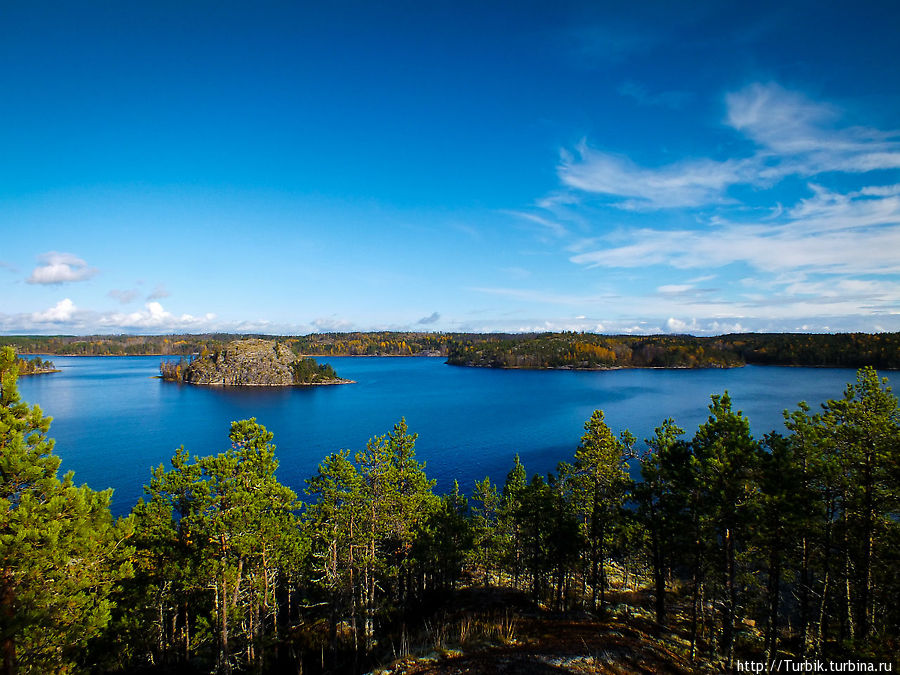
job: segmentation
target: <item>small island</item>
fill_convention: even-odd
[[[301,386],[343,384],[353,381],[339,378],[331,366],[319,364],[313,359],[296,355],[287,345],[274,340],[254,339],[245,339],[231,342],[221,348],[212,351],[205,349],[191,360],[161,362],[160,373],[163,380],[202,385],[235,386]]]
[[[52,361],[44,360],[37,356],[29,359],[18,356],[17,359],[18,374],[21,376],[45,374],[61,372]]]

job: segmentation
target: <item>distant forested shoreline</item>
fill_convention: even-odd
[[[237,337],[263,337],[287,344],[297,356],[443,356],[449,365],[498,368],[557,369],[656,368],[724,368],[748,365],[767,365],[858,368],[867,366],[890,370],[900,369],[900,333],[849,333],[827,334],[784,333],[749,333],[704,337],[685,335],[606,335],[573,332],[520,334],[474,333],[355,332],[313,334],[302,336],[268,336],[215,333],[191,335],[0,336],[0,344],[14,347],[19,354],[114,356],[143,355],[186,356],[219,350]]]

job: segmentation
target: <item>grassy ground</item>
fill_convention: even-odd
[[[683,641],[678,635],[656,636],[650,616],[643,606],[647,600],[640,593],[612,594],[610,598],[611,611],[601,619],[586,612],[555,613],[532,604],[523,591],[498,587],[471,587],[459,591],[453,603],[454,612],[435,618],[434,628],[418,638],[419,644],[409,649],[410,654],[374,671],[386,675],[459,675],[473,673],[534,673],[538,675],[554,673],[687,673],[704,672],[708,667],[690,664]]]

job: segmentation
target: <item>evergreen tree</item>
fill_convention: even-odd
[[[506,552],[504,563],[507,568],[512,570],[514,587],[518,587],[520,574],[522,570],[523,546],[522,521],[522,499],[527,483],[527,476],[518,454],[515,454],[513,467],[508,474],[502,490],[498,515],[500,535],[500,548]]]
[[[638,514],[647,531],[654,584],[655,606],[657,630],[664,626],[666,614],[666,581],[677,560],[684,534],[690,531],[689,505],[685,495],[691,483],[690,468],[690,446],[677,438],[685,432],[669,417],[656,429],[654,437],[645,441],[648,451],[641,459],[641,480],[633,488],[633,494],[638,507]]]
[[[0,349],[0,644],[3,673],[40,673],[63,672],[73,669],[90,641],[101,633],[109,621],[112,604],[109,594],[116,584],[131,573],[127,540],[133,528],[130,519],[114,521],[108,509],[112,491],[95,492],[86,486],[76,487],[71,473],[58,478],[59,458],[53,454],[53,441],[47,437],[51,420],[36,406],[29,406],[20,400],[17,387],[16,355],[10,347]]]
[[[500,524],[500,497],[496,485],[491,484],[489,477],[485,477],[484,481],[476,482],[472,500],[473,560],[476,566],[482,570],[483,574],[484,585],[489,585],[492,578],[492,572],[500,567],[502,554]]]
[[[149,505],[140,504],[136,510],[145,529],[156,528],[158,535],[174,537],[174,541],[161,541],[164,550],[176,545],[186,549],[179,562],[193,558],[193,565],[171,569],[175,579],[161,579],[163,587],[174,581],[183,591],[188,584],[204,589],[208,609],[204,618],[214,628],[215,660],[218,672],[230,672],[239,653],[249,666],[264,663],[266,638],[277,629],[277,611],[276,590],[279,579],[287,576],[286,571],[305,550],[294,513],[299,507],[294,492],[279,483],[274,475],[277,467],[271,433],[252,419],[232,423],[229,437],[232,447],[218,455],[192,459],[182,447],[173,455],[171,472],[158,466],[147,489],[150,499]],[[191,570],[195,578],[185,580],[182,573]]]
[[[898,449],[900,445],[900,408],[885,379],[880,379],[873,368],[864,368],[857,372],[857,383],[847,385],[843,398],[826,402],[821,413],[812,417],[809,421],[823,450],[823,484],[826,507],[825,524],[826,565],[822,576],[839,579],[840,595],[828,590],[825,580],[823,594],[830,593],[836,613],[840,641],[869,642],[873,632],[892,625],[896,628],[897,616],[893,602],[881,591],[896,587],[895,562],[900,552],[897,547],[900,512],[900,484],[898,472]],[[824,601],[819,633],[829,630],[824,620],[828,609]],[[829,551],[835,563],[827,560]]]
[[[827,582],[828,574],[821,573],[830,563],[831,517],[826,514],[832,512],[836,499],[836,493],[832,487],[834,481],[828,477],[834,473],[829,466],[828,456],[821,430],[814,416],[809,415],[810,407],[802,401],[795,412],[784,411],[785,427],[791,432],[786,439],[795,463],[798,481],[794,503],[798,520],[796,528],[797,566],[796,593],[798,600],[798,628],[799,652],[801,656],[820,651],[824,614],[829,594]]]
[[[329,456],[308,484],[307,493],[317,498],[307,511],[306,522],[312,533],[319,586],[328,594],[337,591],[338,597],[331,596],[333,643],[336,624],[349,610],[355,647],[368,651],[374,645],[379,621],[396,609],[404,613],[412,599],[421,592],[420,573],[427,565],[432,581],[442,576],[435,566],[433,547],[428,542],[430,528],[446,526],[437,514],[443,510],[447,517],[453,519],[453,510],[464,508],[462,495],[442,501],[433,492],[434,481],[427,478],[423,466],[415,458],[415,434],[409,433],[405,420],[401,419],[388,434],[370,439],[365,449],[355,455],[355,464],[349,461],[349,451],[344,451]]]
[[[585,431],[575,455],[575,461],[570,473],[574,488],[574,503],[581,523],[583,535],[588,543],[588,567],[591,586],[591,608],[596,609],[598,605],[603,608],[607,583],[605,567],[611,540],[628,483],[627,464],[634,441],[630,433],[624,431],[620,439],[615,436],[606,424],[602,410],[595,410],[584,426]]]
[[[756,479],[756,462],[758,455],[758,445],[751,435],[749,421],[741,413],[732,410],[730,397],[727,393],[713,396],[708,421],[699,426],[692,443],[693,452],[699,468],[700,506],[701,523],[706,531],[706,539],[710,544],[713,578],[720,585],[721,629],[720,650],[729,668],[733,666],[735,625],[740,593],[738,562],[739,554],[745,545],[753,517],[757,490]]]
[[[454,589],[462,574],[464,567],[471,557],[473,540],[473,528],[467,499],[459,490],[458,482],[454,481],[453,491],[441,497],[440,505],[418,538],[416,558],[419,564],[435,581],[434,586],[443,589]]]
[[[801,557],[796,535],[811,524],[810,519],[815,512],[811,500],[812,496],[805,483],[802,448],[789,439],[775,433],[766,436],[765,443],[759,446],[758,461],[758,479],[759,483],[758,510],[751,532],[751,544],[756,546],[761,568],[765,574],[766,583],[763,595],[766,661],[770,670],[774,668],[781,618],[783,580],[790,575]]]
[[[337,624],[348,616],[353,637],[357,641],[359,612],[362,596],[362,556],[364,524],[369,511],[365,507],[361,476],[356,467],[349,459],[349,450],[344,450],[328,456],[320,465],[316,475],[307,481],[307,494],[315,499],[305,512],[304,525],[312,538],[314,581],[323,591],[330,610],[330,639],[333,651],[337,648]]]

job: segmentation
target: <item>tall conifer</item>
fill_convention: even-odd
[[[112,490],[97,492],[85,486],[75,486],[71,471],[61,479],[57,476],[60,460],[53,452],[53,441],[47,437],[51,420],[37,407],[21,402],[17,387],[16,355],[11,347],[0,349],[0,648],[2,652],[1,673],[46,673],[72,670],[91,640],[100,634],[109,621],[112,604],[109,591],[132,572],[126,542],[133,528],[130,519],[114,521],[108,509]]]

